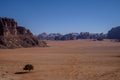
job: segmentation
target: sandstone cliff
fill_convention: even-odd
[[[14,48],[29,47],[33,47],[38,46],[43,47],[47,46],[46,42],[42,41],[38,41],[38,39],[34,36],[33,35],[30,31],[31,30],[26,29],[25,27],[19,26],[17,22],[15,21],[13,20],[15,19],[7,18],[0,18],[0,48]]]

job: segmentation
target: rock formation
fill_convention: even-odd
[[[13,48],[28,47],[32,47],[39,46],[43,47],[47,46],[46,42],[42,41],[38,41],[38,39],[34,36],[33,35],[30,31],[30,30],[27,29],[21,26],[18,26],[18,24],[15,20],[14,22],[14,19],[8,18],[0,18],[0,48]]]

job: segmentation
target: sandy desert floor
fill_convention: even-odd
[[[0,80],[120,80],[120,44],[119,42],[103,41],[96,41],[82,40],[78,40],[76,41],[49,41],[47,42],[50,47],[42,48],[30,48],[10,49],[0,49]],[[25,64],[33,64],[34,68],[34,70],[29,73],[19,74],[14,74],[17,72],[25,72],[21,69],[23,68]]]

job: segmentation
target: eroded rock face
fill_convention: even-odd
[[[18,27],[18,23],[13,20],[15,19],[7,18],[0,18],[0,48],[13,48],[28,47],[32,47],[39,46],[43,47],[47,46],[46,42],[42,41],[39,42],[37,38],[34,36],[33,35],[30,31],[31,30],[26,29],[25,27],[19,26]]]
[[[5,18],[0,18],[0,35],[5,36],[7,36],[11,34],[12,35],[16,35],[17,33],[17,29],[16,29],[18,25],[16,24],[18,23],[13,20],[15,19]]]

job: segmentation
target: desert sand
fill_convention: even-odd
[[[38,47],[29,48],[9,49],[0,49],[0,80],[120,80],[120,43],[118,42],[112,42],[107,40],[105,41],[100,41],[80,40],[76,40],[74,41],[47,41],[47,42],[50,47],[42,47],[44,48]],[[34,70],[29,73],[20,74],[16,74],[14,73],[24,72],[23,69],[23,68],[25,64],[31,64],[34,66]]]

